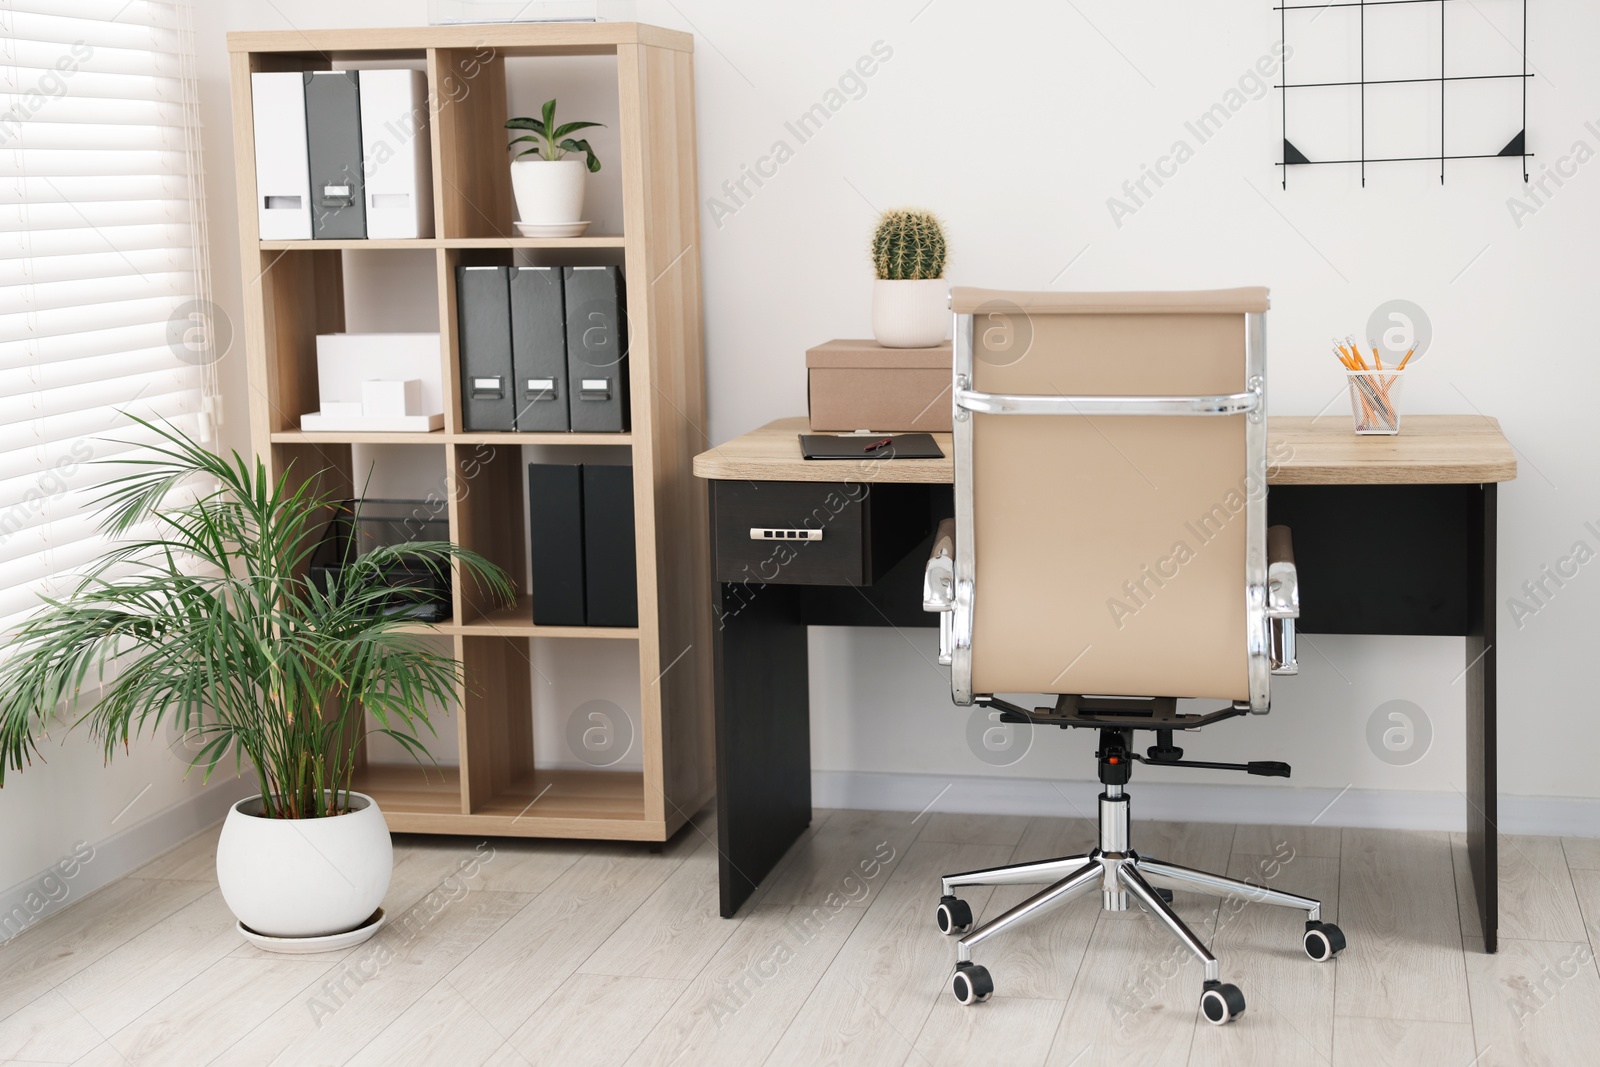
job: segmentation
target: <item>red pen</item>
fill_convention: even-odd
[[[886,437],[867,447],[862,451],[867,452],[872,452],[887,446],[892,445],[893,441],[893,437]]]

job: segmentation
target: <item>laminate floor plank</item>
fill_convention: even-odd
[[[1086,853],[1098,836],[1089,813],[1000,817],[942,812],[818,810],[813,822],[734,921],[719,918],[714,817],[704,811],[657,854],[635,844],[397,835],[385,930],[355,949],[297,957],[259,951],[241,940],[214,880],[215,827],[0,943],[0,1065],[279,1067],[387,1064],[512,1067],[696,1064],[778,1067],[1112,1065],[1327,1067],[1551,1065],[1589,1062],[1600,1040],[1600,840],[1501,835],[1501,952],[1483,954],[1462,834],[1138,820],[1136,797],[1131,842],[1141,854],[1318,898],[1349,939],[1345,953],[1328,965],[1304,957],[1302,912],[1179,890],[1173,904],[1246,995],[1247,1014],[1228,1027],[1205,1026],[1197,1010],[1203,970],[1165,928],[1140,908],[1104,913],[1098,890],[974,947],[997,985],[990,1002],[965,1008],[950,993],[957,944],[933,923],[941,874]],[[1037,891],[1037,885],[961,889],[981,923]]]
[[[1496,955],[1483,954],[1481,938],[1468,938],[1466,961],[1472,1001],[1474,1031],[1479,1057],[1473,1067],[1556,1067],[1593,1062],[1600,1043],[1600,974],[1589,942],[1568,943],[1510,939],[1502,935]]]
[[[1341,845],[1339,923],[1351,947],[1339,958],[1335,1015],[1461,1023],[1471,1021],[1450,837],[1444,833],[1345,829]]]
[[[682,861],[681,857],[656,857],[636,849],[598,849],[582,857],[448,973],[447,981],[469,999],[502,1034],[508,1037],[633,914],[639,910]]]
[[[218,1052],[242,1040],[279,1008],[304,996],[329,967],[326,963],[302,961],[288,956],[276,959],[223,958],[166,997],[109,1038],[108,1043],[129,1067],[196,1067],[213,1062]]]
[[[1122,1067],[1133,1062],[1146,1067],[1179,1067],[1187,1063],[1195,1031],[1204,974],[1201,964],[1153,917],[1134,906],[1128,912],[1100,913],[1046,1062],[1053,1067]],[[1209,944],[1214,930],[1210,924],[1190,923],[1195,933]],[[997,996],[1004,994],[1003,978],[996,977]]]
[[[770,876],[771,885],[755,904],[759,907],[827,904],[831,898],[846,899],[853,906],[865,906],[886,881],[885,877],[925,827],[926,819],[916,822],[912,813],[896,812],[835,811],[816,831],[803,837],[792,846],[780,867]]]
[[[766,905],[748,916],[705,968],[682,993],[626,1062],[645,1067],[671,1063],[736,1067],[762,1063],[777,1044],[861,918],[865,909],[846,906],[833,911],[822,907]]]
[[[895,1063],[910,1055],[925,1020],[939,998],[947,995],[955,958],[955,940],[940,934],[934,920],[940,875],[1008,862],[1012,847],[918,841],[908,849],[790,1025],[767,1062],[770,1067],[783,1065]],[[990,889],[965,890],[976,913],[987,902]]]
[[[988,1001],[973,1010],[948,997],[940,999],[925,1022],[908,1063],[927,1067],[1043,1067],[1050,1052],[1065,1005],[1061,1000],[1016,997]]]
[[[341,1063],[357,1054],[443,980],[453,967],[494,936],[535,898],[527,895],[481,891],[457,900],[441,901],[437,912],[421,902],[407,914],[411,921],[388,926],[345,958],[327,966],[304,993],[276,1010],[245,1037],[217,1051],[216,1067],[278,1067],[321,1062]]]
[[[579,971],[538,1006],[532,1016],[511,1036],[510,1044],[528,1064],[559,1064],[565,1067],[620,1067],[684,992],[688,981],[592,974]]]
[[[59,984],[55,988],[97,1031],[110,1036],[194,979],[243,942],[219,889],[213,888],[204,896],[155,924]]]
[[[1559,838],[1500,834],[1498,852],[1499,937],[1523,940],[1575,941],[1587,939],[1584,923],[1575,893],[1572,874]],[[1462,935],[1482,937],[1482,931],[1469,864],[1465,834],[1451,834]]]
[[[1334,1021],[1334,1041],[1331,1067],[1374,1067],[1378,1065],[1422,1065],[1445,1064],[1455,1067],[1477,1066],[1472,1024],[1350,1017],[1336,1017]]]
[[[40,995],[134,938],[157,923],[215,889],[215,885],[196,881],[121,878],[63,909],[37,921],[0,946],[0,1020],[5,1018]]]
[[[1189,1067],[1324,1067],[1332,1056],[1335,982],[1339,961],[1319,963],[1308,958],[1301,945],[1306,913],[1232,897],[1221,904],[1211,948],[1220,961],[1223,980],[1238,985],[1246,998],[1246,1015],[1229,1026],[1197,1026]],[[1338,921],[1339,860],[1294,854],[1286,861],[1279,855],[1256,856],[1235,852],[1228,874],[1257,884],[1322,900],[1324,920]]]
[[[662,883],[578,968],[589,974],[688,980],[699,974],[737,927],[738,920],[727,921],[720,917],[717,873],[719,857],[713,840],[703,840]]]

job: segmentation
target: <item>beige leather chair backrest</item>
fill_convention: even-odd
[[[973,692],[1078,694],[1249,699],[1246,558],[1248,521],[1264,521],[1264,507],[1248,518],[1247,500],[1266,491],[1246,451],[1246,416],[1192,417],[973,414],[974,572],[971,663]],[[1246,315],[1266,312],[1267,290],[1260,288],[1204,292],[1083,294],[1010,292],[956,288],[951,295],[954,312],[973,315],[973,389],[983,393],[1088,396],[1197,396],[1241,393],[1246,383]]]

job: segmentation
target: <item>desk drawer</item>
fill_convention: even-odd
[[[871,492],[862,483],[752,482],[714,482],[715,548],[715,576],[718,581],[810,585],[860,584],[871,581],[867,533],[870,526]]]
[[[832,586],[872,585],[916,548],[934,528],[933,512],[948,513],[948,503],[935,507],[927,485],[886,483],[871,486],[856,482],[772,482],[716,481],[712,483],[715,579],[722,582]]]

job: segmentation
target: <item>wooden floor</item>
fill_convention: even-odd
[[[1600,976],[1592,947],[1600,925],[1600,841],[1503,836],[1501,952],[1482,955],[1460,836],[1433,833],[1135,822],[1134,845],[1146,854],[1318,896],[1350,940],[1337,963],[1316,965],[1301,953],[1296,914],[1179,894],[1176,907],[1212,945],[1250,1004],[1246,1016],[1225,1029],[1196,1021],[1201,972],[1142,911],[1106,915],[1089,899],[978,948],[998,987],[992,1002],[962,1009],[947,992],[955,947],[932,924],[938,873],[1084,850],[1092,829],[1083,820],[819,811],[811,832],[736,921],[717,918],[715,830],[704,815],[658,855],[634,845],[399,837],[387,908],[393,920],[371,943],[346,953],[295,957],[262,954],[239,940],[214,882],[211,832],[0,945],[0,1063],[161,1064],[579,1065],[583,1064],[1120,1065],[1567,1065],[1600,1061]],[[1022,898],[1025,888],[970,893],[980,919]]]

